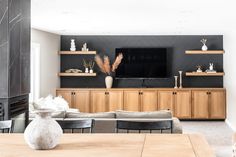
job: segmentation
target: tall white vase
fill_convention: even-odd
[[[63,132],[60,126],[55,120],[51,118],[51,114],[53,111],[49,109],[40,109],[35,112],[36,114],[36,116],[34,120],[29,124],[25,130],[24,135],[25,140],[26,142],[32,149],[41,150],[53,149],[58,144],[60,136],[64,133]]]
[[[113,78],[110,76],[106,76],[105,80],[106,88],[111,88],[113,83]]]

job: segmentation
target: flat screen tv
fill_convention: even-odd
[[[124,54],[123,55],[123,59],[121,63],[116,71],[116,78],[164,78],[168,77],[167,60],[167,48],[117,48],[116,51],[116,56],[120,53]]]

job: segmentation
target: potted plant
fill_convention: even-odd
[[[104,56],[103,59],[98,55],[95,56],[95,61],[99,68],[100,68],[101,72],[105,73],[107,75],[105,79],[106,88],[110,88],[112,87],[113,79],[111,75],[113,71],[114,73],[116,69],[117,69],[123,58],[123,56],[121,52],[116,58],[113,64],[112,63],[112,67],[110,64],[110,60],[108,56]]]

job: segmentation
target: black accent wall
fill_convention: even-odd
[[[174,80],[173,76],[178,75],[178,71],[182,70],[183,72],[196,70],[196,65],[202,65],[204,68],[204,70],[208,68],[210,62],[213,62],[217,71],[223,71],[223,55],[189,55],[185,54],[185,50],[200,50],[202,45],[199,41],[203,38],[208,39],[207,44],[209,50],[223,50],[223,35],[208,35],[204,36],[194,35],[165,36],[140,36],[135,36],[61,36],[61,50],[70,50],[70,39],[74,39],[78,50],[80,50],[82,46],[86,41],[90,50],[95,50],[101,55],[108,55],[113,62],[115,55],[115,48],[135,47],[136,48],[159,47],[163,47],[168,48],[168,52],[171,65],[169,70],[171,74],[169,78],[145,79],[143,84],[143,79],[114,79],[113,87],[172,87],[174,86]],[[98,67],[95,67],[95,72],[97,72],[97,77],[61,77],[61,88],[76,88],[80,87],[82,88],[86,87],[91,88],[104,88],[105,86],[104,79],[106,74],[100,73]],[[183,74],[183,87],[223,87],[223,77],[187,77]],[[67,69],[74,68],[78,68],[84,70],[82,63],[82,59],[94,59],[94,55],[61,55],[61,71],[63,72]]]

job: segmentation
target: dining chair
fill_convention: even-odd
[[[170,130],[171,134],[173,131],[172,126],[173,121],[171,120],[163,120],[147,122],[148,121],[131,121],[117,120],[116,131],[118,134],[120,129],[125,130],[126,130],[128,134],[130,130],[138,130],[140,134],[142,130],[149,130],[151,134],[153,130],[160,130],[160,133],[163,133],[163,130]]]
[[[6,120],[4,121],[0,121],[0,133],[12,133],[13,131],[13,121],[11,120]]]
[[[82,132],[83,134],[85,129],[89,129],[89,133],[92,133],[94,124],[94,119],[85,119],[81,120],[57,120],[57,121],[61,127],[63,131],[64,134],[66,129],[70,129],[72,134],[73,132],[74,134],[74,130],[76,130],[74,129],[81,130],[81,134]]]

